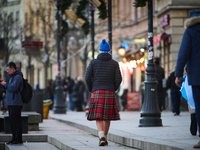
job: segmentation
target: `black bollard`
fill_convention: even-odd
[[[43,122],[43,95],[44,95],[43,91],[38,89],[39,90],[35,90],[31,101],[31,111],[33,111],[39,113],[40,113],[41,117],[41,122]]]

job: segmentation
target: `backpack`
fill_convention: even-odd
[[[33,93],[33,90],[31,85],[29,84],[27,79],[24,79],[22,76],[23,82],[23,88],[22,92],[18,91],[20,92],[23,103],[27,103],[31,101]],[[14,76],[12,79],[13,81]]]

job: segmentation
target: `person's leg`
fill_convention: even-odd
[[[11,129],[12,135],[13,136],[12,139],[11,144],[15,144],[22,143],[22,132],[21,117],[21,112],[22,106],[9,106],[9,116]],[[9,141],[8,144],[10,144]]]
[[[180,109],[181,97],[181,93],[178,89],[177,91],[177,112],[178,116],[180,113]]]
[[[167,90],[163,89],[162,94],[162,107],[164,111],[166,109],[165,102],[166,104],[165,99],[166,91]]]
[[[10,124],[12,136],[12,142],[17,140],[16,137],[16,133],[17,129],[15,124],[17,123],[15,122],[16,120],[15,121],[16,115],[15,108],[16,107],[12,106],[7,107],[9,108],[9,114]]]
[[[19,143],[23,143],[22,140],[22,129],[21,118],[21,114],[22,106],[16,106],[16,116],[17,114],[16,119],[16,123],[17,129],[16,134],[17,132],[16,136],[16,140],[17,139]]]
[[[98,132],[103,131],[103,120],[96,120],[96,124],[97,126]]]
[[[105,140],[104,127],[103,128],[104,125],[103,120],[96,120],[97,130],[98,128],[99,137],[100,141],[99,142],[99,146],[104,146],[105,144]]]
[[[174,89],[174,111],[178,116],[180,113],[180,100],[181,94],[179,90],[178,89]]]
[[[159,88],[158,86],[157,91],[157,95],[158,103],[160,111],[162,111],[162,88]]]
[[[172,112],[175,113],[176,112],[175,109],[175,102],[176,98],[174,94],[174,90],[172,89],[171,88],[170,94],[173,108]]]
[[[108,145],[107,139],[107,135],[110,127],[110,121],[103,121],[103,128],[105,136],[106,143],[104,144]]]
[[[107,135],[110,127],[110,121],[103,121],[103,130],[105,135]]]
[[[12,120],[13,116],[12,118],[13,111],[12,106],[8,106],[9,117],[11,130],[12,136],[12,140],[6,144],[9,144],[15,140],[14,136],[15,138],[15,131],[14,133],[15,130],[13,128],[13,118]]]
[[[200,133],[200,127],[199,129],[200,125],[200,86],[192,86],[193,98],[194,98],[195,108],[196,118],[198,126],[198,129]],[[200,141],[198,144],[194,145],[194,148],[200,148]]]

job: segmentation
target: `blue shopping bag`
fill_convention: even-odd
[[[184,80],[182,84],[182,86],[180,90],[182,95],[187,101],[191,109],[195,109],[194,98],[193,100],[192,86],[188,84],[188,77],[186,76],[184,76]]]

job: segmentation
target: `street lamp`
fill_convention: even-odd
[[[94,10],[95,8],[93,4],[91,2],[90,4],[90,8],[89,6],[91,13],[91,47],[92,55],[92,59],[94,59],[94,51],[95,53],[94,46]],[[86,115],[87,117],[88,113],[90,103],[90,99],[88,99],[86,107]],[[89,93],[88,97],[90,97],[91,93]]]
[[[126,52],[126,49],[125,48],[121,46],[121,47],[118,48],[118,53],[121,57],[125,56]]]
[[[153,61],[153,9],[152,0],[151,0],[149,1],[148,2],[148,44],[149,62],[146,70],[147,78],[145,82],[145,90],[144,101],[141,112],[140,111],[141,118],[139,122],[139,127],[161,126],[162,126],[161,114],[158,106],[157,93],[157,82],[155,78],[155,67]]]
[[[108,0],[108,36],[109,42],[108,40],[111,50],[111,54],[112,52],[112,0]]]
[[[57,16],[57,56],[58,70],[58,74],[56,78],[56,88],[55,88],[57,96],[53,106],[53,112],[56,114],[65,114],[66,112],[66,105],[63,93],[63,89],[62,85],[60,69],[60,21],[61,15],[60,4],[60,0],[57,0],[57,13],[58,11]]]

